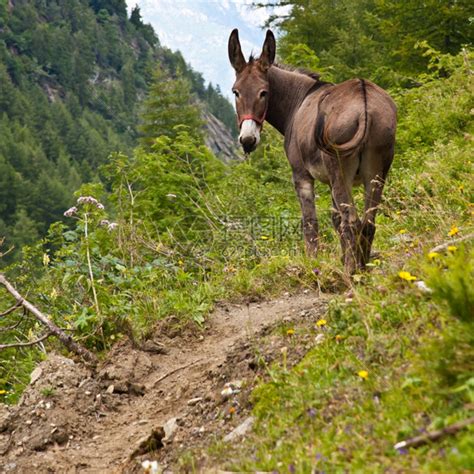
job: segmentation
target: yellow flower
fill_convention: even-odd
[[[48,254],[44,253],[43,256],[43,264],[44,266],[48,266],[49,262],[50,262],[50,258]]]
[[[448,236],[452,237],[459,233],[459,228],[457,226],[453,225],[448,233]]]
[[[368,375],[368,371],[364,370],[361,370],[357,372],[357,375],[361,378],[365,380],[368,379],[369,373]]]
[[[453,252],[453,253],[457,251],[457,247],[453,245],[451,245],[447,247],[447,249],[449,252]]]
[[[437,252],[429,252],[428,254],[428,258],[431,260],[433,260],[437,258],[440,254]]]
[[[399,277],[404,280],[409,281],[414,281],[418,278],[410,274],[410,272],[404,271],[400,271],[398,274]]]
[[[270,238],[268,236],[264,235],[263,234],[260,238],[262,239],[260,240],[267,240]]]
[[[401,229],[399,232],[399,234],[406,234],[408,232],[407,229]]]
[[[293,329],[288,329],[287,331],[287,335],[290,336],[294,335],[295,334],[295,330]]]
[[[324,319],[321,319],[317,321],[316,326],[321,327],[326,325],[327,323],[328,322]]]
[[[338,335],[335,336],[336,341],[339,342],[343,340],[343,336],[338,334]]]
[[[183,266],[184,264],[183,260],[179,260],[178,263],[179,266]]]
[[[0,390],[0,395],[3,395],[7,393],[7,391],[5,390]]]

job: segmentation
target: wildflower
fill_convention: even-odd
[[[407,229],[402,229],[399,231],[399,235],[400,234],[402,235],[407,233],[408,232]]]
[[[437,252],[429,252],[428,254],[428,258],[431,260],[433,260],[437,258],[440,254]]]
[[[342,341],[344,337],[341,335],[339,334],[335,336],[335,340],[338,342],[341,342]]]
[[[379,259],[374,259],[372,263],[376,266],[379,266],[381,264],[381,260]]]
[[[104,227],[109,225],[110,223],[110,221],[106,219],[102,219],[99,223],[100,226],[104,226]]]
[[[96,206],[99,210],[103,210],[105,206],[101,203],[95,198],[91,196],[80,196],[77,200],[77,204],[90,204]]]
[[[3,395],[7,393],[7,391],[5,390],[0,390],[0,395]]]
[[[50,262],[50,258],[48,254],[46,253],[44,253],[43,256],[43,264],[44,266],[48,266],[49,262]]]
[[[448,233],[448,236],[452,237],[459,233],[459,228],[457,226],[453,225]]]
[[[178,262],[179,267],[180,266],[183,266],[184,264],[183,260],[180,259]]]
[[[325,326],[327,323],[328,322],[324,319],[321,319],[316,322],[316,326],[319,327]]]
[[[114,222],[110,222],[107,227],[109,231],[111,231],[117,228],[118,227],[118,223]]]
[[[265,235],[263,235],[259,238],[262,240],[269,240],[269,237]]]
[[[457,251],[457,247],[453,245],[451,245],[447,247],[447,249],[448,251],[453,253]]]
[[[318,268],[315,268],[312,270],[314,274],[315,275],[317,276],[320,275],[321,272],[320,271]]]
[[[76,214],[78,210],[77,207],[74,206],[65,211],[63,215],[66,217],[71,217]]]
[[[418,278],[410,274],[410,272],[404,271],[400,271],[398,274],[399,277],[404,280],[409,281],[414,281]]]
[[[368,373],[369,372],[365,370],[361,370],[357,372],[357,375],[361,378],[365,380],[367,380],[369,375]]]
[[[232,406],[229,408],[229,414],[232,415],[236,412],[236,408]]]
[[[289,328],[286,332],[288,336],[291,336],[295,334],[295,330],[290,328],[290,330]]]
[[[145,474],[157,474],[161,471],[159,465],[157,461],[152,461],[146,460],[141,463]]]

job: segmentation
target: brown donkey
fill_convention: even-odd
[[[333,203],[332,216],[333,223],[340,237],[345,270],[352,275],[358,268],[363,269],[369,258],[375,231],[375,217],[381,198],[385,180],[393,159],[396,124],[396,107],[389,95],[377,85],[362,79],[354,79],[335,85],[321,81],[316,73],[288,68],[274,64],[276,46],[273,33],[268,30],[260,58],[246,61],[242,53],[237,30],[232,30],[228,45],[229,59],[236,72],[236,79],[233,88],[240,131],[239,140],[246,154],[252,152],[258,144],[263,123],[265,119],[284,136],[284,147],[293,172],[293,180],[302,210],[304,239],[307,252],[312,256],[316,253],[318,245],[318,225],[315,208],[314,179],[330,185]],[[352,199],[351,187],[362,183],[365,188],[365,211],[361,223]]]

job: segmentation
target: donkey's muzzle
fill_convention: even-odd
[[[253,136],[245,136],[247,137],[242,137],[240,138],[240,142],[242,146],[245,153],[249,153],[254,151],[256,149],[257,143],[257,138]]]

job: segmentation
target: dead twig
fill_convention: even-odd
[[[435,247],[430,250],[430,252],[439,252],[445,250],[450,246],[465,241],[474,239],[474,233],[473,233],[468,234],[468,235],[454,239],[448,242],[446,242]]]
[[[18,304],[22,306],[42,324],[48,328],[50,334],[55,336],[64,344],[67,349],[83,358],[85,360],[93,363],[97,363],[97,357],[88,350],[75,342],[71,336],[67,334],[53,323],[50,319],[31,303],[23,298],[13,286],[8,281],[3,274],[0,273],[0,282],[13,297],[14,297]]]
[[[436,441],[441,438],[445,436],[454,434],[470,425],[474,424],[474,417],[466,419],[445,427],[445,428],[414,437],[400,442],[394,445],[394,449],[401,449],[413,447],[417,447],[432,441]]]
[[[172,370],[160,377],[153,383],[153,387],[154,387],[160,382],[163,380],[179,371],[183,370],[198,363],[202,361],[202,359],[198,359],[189,363],[176,368]]]
[[[7,316],[7,315],[12,313],[13,312],[17,309],[21,307],[21,302],[17,302],[15,305],[5,311],[1,313],[0,312],[0,317]]]
[[[44,335],[33,341],[8,344],[0,344],[0,350],[11,348],[26,347],[32,346],[41,342],[45,340],[53,334],[49,332],[48,333]]]

